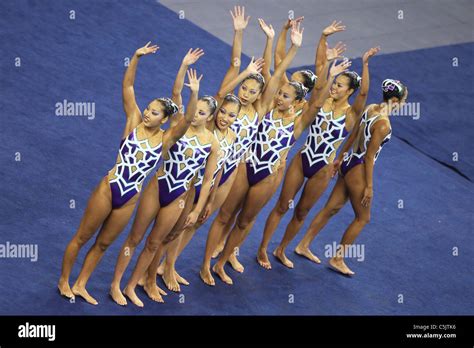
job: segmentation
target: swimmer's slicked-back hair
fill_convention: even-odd
[[[230,93],[226,95],[223,100],[223,103],[233,103],[238,105],[238,111],[239,113],[242,105],[242,104],[239,98],[233,94]]]
[[[206,101],[210,109],[210,115],[214,115],[215,112],[217,108],[217,103],[216,99],[212,96],[208,95],[202,96],[204,97],[199,98],[199,100]]]
[[[303,80],[303,85],[308,89],[307,93],[311,92],[313,89],[315,85],[317,80],[317,76],[315,75],[313,71],[309,70],[299,70],[301,71],[297,71],[303,76],[304,82]]]
[[[290,81],[289,84],[291,86],[295,89],[296,95],[296,100],[302,100],[306,95],[308,91],[308,88],[306,87],[301,83],[297,81]]]
[[[245,78],[242,82],[242,84],[246,81],[250,79],[252,79],[258,82],[259,83],[260,91],[262,91],[265,85],[265,81],[264,77],[260,73],[256,73],[256,74],[249,75],[249,76]]]
[[[156,101],[160,102],[162,105],[164,109],[165,118],[173,115],[178,112],[179,109],[177,105],[169,98],[157,98]]]
[[[383,92],[383,101],[387,101],[394,97],[399,98],[397,99],[401,100],[405,94],[406,90],[406,86],[398,80],[390,79],[385,79],[382,83],[381,87]]]

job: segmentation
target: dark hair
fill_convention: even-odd
[[[302,100],[306,95],[308,91],[308,88],[303,85],[302,83],[295,81],[290,81],[289,84],[291,86],[295,89],[296,95],[296,100]]]
[[[307,93],[311,92],[313,89],[317,80],[317,76],[310,70],[301,70],[296,72],[300,73],[302,75],[304,82],[303,80],[303,85],[308,89]]]
[[[353,93],[352,91],[351,96],[360,86],[361,77],[354,71],[347,71],[349,72],[344,72],[339,75],[345,76],[349,78],[349,89],[353,89]]]
[[[242,105],[240,100],[238,97],[234,95],[229,93],[224,98],[222,104],[225,103],[233,103],[238,105],[238,111],[239,113]]]
[[[167,117],[175,114],[179,109],[177,105],[169,98],[157,98],[156,101],[158,101],[163,105],[165,117]]]
[[[259,73],[255,73],[257,74],[252,74],[245,78],[242,82],[242,84],[246,81],[250,79],[252,79],[258,82],[259,83],[260,91],[262,91],[265,85],[265,81],[264,76]]]
[[[210,115],[214,115],[215,112],[217,108],[217,102],[215,98],[211,96],[207,95],[206,95],[198,99],[207,102],[208,105],[210,109]]]
[[[406,86],[401,83],[400,81],[392,79],[385,79],[382,83],[381,87],[383,92],[383,101],[387,101],[394,97],[398,98],[400,100],[402,99],[406,92]]]

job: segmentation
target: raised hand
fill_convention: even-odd
[[[300,24],[302,23],[296,23],[296,22],[292,25],[291,34],[291,40],[292,44],[296,46],[296,47],[300,47],[302,43],[304,28],[300,28]]]
[[[156,45],[150,46],[151,42],[150,40],[146,45],[136,50],[135,54],[139,57],[152,53],[156,53],[156,51],[160,48]]]
[[[194,50],[191,48],[183,59],[183,64],[187,66],[194,64],[203,54],[204,56],[204,52],[202,49],[198,48],[194,49]]]
[[[235,31],[243,30],[247,27],[250,17],[245,18],[245,7],[238,6],[234,6],[234,12],[230,11],[231,16],[232,16],[234,28]]]
[[[349,60],[343,60],[340,64],[336,65],[337,60],[335,60],[332,65],[330,69],[330,76],[336,76],[343,72],[347,71],[350,66],[351,66],[352,62]]]
[[[272,26],[273,25],[267,25],[263,19],[259,18],[258,20],[261,28],[265,33],[267,37],[272,38],[274,38],[275,34],[275,32]]]
[[[326,50],[326,54],[328,62],[329,61],[331,61],[335,59],[341,59],[341,55],[346,51],[346,45],[341,42],[338,42],[335,47],[331,48],[328,47]]]
[[[344,31],[346,28],[342,23],[341,21],[333,21],[330,25],[323,30],[323,35],[328,36],[333,34],[337,32]]]
[[[253,56],[251,60],[251,61],[247,67],[246,70],[249,74],[256,74],[261,72],[264,64],[265,64],[264,60],[263,58],[259,58],[256,60],[255,61]]]
[[[304,20],[304,16],[302,16],[295,19],[288,19],[284,26],[284,28],[288,30],[289,29],[291,28],[293,24],[297,24],[303,21]]]
[[[187,73],[188,81],[190,82],[183,84],[186,86],[190,88],[192,92],[196,92],[196,94],[199,90],[200,82],[203,76],[201,73],[201,75],[198,79],[197,77],[197,73],[195,69],[188,69]]]
[[[378,46],[376,47],[371,48],[366,52],[364,53],[363,58],[363,63],[364,63],[368,62],[369,58],[370,58],[376,54],[380,51],[380,46]]]

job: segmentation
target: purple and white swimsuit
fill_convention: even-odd
[[[112,196],[112,206],[114,209],[122,207],[126,203],[136,194],[140,192],[142,184],[149,173],[158,163],[162,154],[162,143],[152,148],[147,139],[142,140],[138,140],[136,127],[133,130],[126,138],[122,139],[119,152],[119,158],[115,167],[114,177],[108,181],[111,188]]]
[[[302,163],[303,169],[303,173],[306,178],[310,178],[314,175],[321,169],[329,163],[328,159],[337,149],[337,144],[342,142],[348,133],[345,127],[346,114],[336,119],[333,119],[333,112],[324,112],[321,108],[315,119],[312,123],[304,146],[301,152]]]
[[[233,150],[234,142],[230,142],[227,138],[227,136],[220,140],[218,134],[216,130],[214,130],[214,134],[215,138],[219,141],[221,154],[217,162],[217,166],[215,171],[213,174],[213,178],[211,184],[211,188],[214,186],[217,175],[231,155]],[[204,177],[205,171],[205,165],[199,171],[197,180],[195,186],[195,194],[194,201],[195,205],[198,202]]]
[[[245,114],[241,117],[237,117],[233,124],[231,125],[231,129],[236,133],[237,137],[230,154],[224,165],[223,173],[220,181],[219,186],[225,183],[242,160],[246,154],[255,139],[259,125],[258,113],[255,113],[253,121],[249,116]]]
[[[184,135],[168,150],[168,159],[164,159],[163,164],[164,174],[158,177],[159,197],[161,208],[168,205],[188,190],[191,181],[194,177],[201,167],[205,166],[206,161],[211,151],[212,143],[201,144],[195,135],[191,137]]]
[[[344,177],[351,169],[360,164],[364,163],[365,155],[372,136],[371,131],[371,126],[375,123],[380,119],[380,115],[370,118],[368,118],[368,108],[362,116],[360,126],[363,127],[363,134],[364,138],[363,147],[356,150],[357,151],[352,150],[350,154],[345,158],[341,165],[341,172]],[[382,148],[390,139],[392,134],[391,128],[390,131],[381,143],[374,157],[374,163],[379,155]]]
[[[289,123],[285,125],[284,119],[273,119],[273,109],[270,112],[266,114],[259,126],[257,136],[254,143],[252,145],[250,159],[246,162],[247,172],[247,178],[250,186],[252,186],[274,173],[279,168],[275,167],[280,160],[284,151],[290,149],[296,140],[294,136],[294,119]]]

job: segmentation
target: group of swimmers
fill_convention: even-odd
[[[198,96],[202,76],[190,67],[204,55],[203,49],[190,49],[184,57],[174,82],[171,98],[156,98],[142,112],[136,103],[134,83],[138,62],[143,56],[156,53],[159,47],[150,42],[136,51],[125,73],[122,89],[126,122],[116,163],[92,193],[78,230],[66,248],[58,287],[61,295],[71,298],[79,296],[92,304],[99,304],[86,290],[87,282],[106,251],[127,225],[138,205],[131,229],[119,253],[109,294],[118,305],[126,305],[128,299],[137,306],[144,307],[136,292],[137,285],[141,285],[151,299],[161,303],[166,293],[156,283],[157,274],[161,275],[168,289],[180,292],[180,284],[190,284],[175,271],[175,263],[195,233],[214,212],[218,211],[209,231],[200,274],[201,279],[210,286],[215,285],[214,273],[227,284],[232,284],[232,280],[223,268],[227,261],[237,273],[245,271],[235,252],[249,235],[259,213],[275,193],[283,179],[283,184],[278,200],[266,221],[262,240],[257,253],[257,261],[264,269],[272,269],[267,252],[269,243],[283,216],[292,207],[296,194],[303,189],[283,238],[273,254],[285,267],[294,268],[285,253],[288,245],[300,230],[309,212],[337,174],[337,181],[326,204],[317,214],[294,252],[316,263],[321,261],[310,250],[311,242],[332,217],[350,200],[355,217],[344,233],[337,253],[328,261],[331,267],[346,275],[354,274],[344,262],[344,252],[353,242],[370,219],[370,210],[373,197],[373,168],[380,151],[391,135],[389,115],[406,101],[408,90],[399,80],[387,79],[382,82],[382,102],[366,106],[369,89],[369,60],[380,51],[379,47],[370,48],[362,57],[362,77],[350,69],[351,62],[342,56],[347,47],[340,42],[330,49],[327,43],[327,37],[345,30],[341,22],[335,21],[323,30],[316,50],[315,71],[300,70],[287,77],[286,72],[301,45],[303,36],[303,17],[286,20],[277,40],[274,56],[274,71],[271,75],[272,46],[275,34],[272,26],[259,19],[260,26],[267,37],[263,58],[254,59],[241,71],[241,54],[243,33],[249,22],[243,7],[237,6],[231,12],[234,29],[234,36],[230,66],[215,96]],[[81,248],[97,233],[96,240],[88,252],[80,273],[71,289],[69,283],[70,273]],[[125,288],[121,291],[121,279],[136,249],[151,225],[151,230]],[[310,128],[304,145],[293,158],[285,172],[288,152],[306,128]],[[187,105],[183,107],[182,90],[186,86],[191,92]],[[155,175],[141,193],[144,179],[157,167]],[[286,50],[288,31],[292,45]],[[219,257],[217,261],[211,270],[211,259]],[[351,105],[348,99],[356,93],[354,101]],[[166,130],[161,128],[168,120],[170,124]]]

